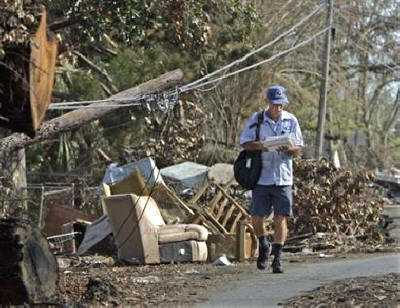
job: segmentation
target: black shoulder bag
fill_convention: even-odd
[[[254,151],[242,150],[239,154],[238,158],[234,161],[234,176],[237,182],[244,188],[249,190],[253,189],[256,185],[261,173],[262,167],[262,156],[261,158],[262,151],[258,150]],[[260,126],[264,119],[264,111],[260,111],[258,114],[258,121],[250,126],[250,128],[256,126],[256,138],[255,142],[259,140],[259,134]]]

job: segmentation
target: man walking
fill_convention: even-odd
[[[267,105],[267,109],[263,110],[263,120],[259,127],[259,141],[256,141],[256,131],[259,118],[259,112],[253,114],[246,124],[240,138],[240,145],[245,149],[251,151],[262,150],[262,169],[260,177],[256,185],[252,191],[252,203],[250,211],[252,218],[252,223],[259,240],[259,256],[257,260],[257,268],[263,270],[268,266],[268,257],[270,252],[271,246],[265,235],[264,221],[264,217],[274,213],[274,241],[272,245],[272,253],[274,257],[272,264],[273,273],[283,273],[283,270],[280,259],[284,243],[287,237],[287,217],[292,216],[292,190],[293,180],[292,157],[299,154],[303,144],[303,140],[300,128],[296,116],[282,109],[289,103],[286,94],[286,90],[280,86],[271,86],[264,92],[264,98]],[[276,151],[269,151],[268,148],[264,147],[262,142],[268,137],[285,135],[286,134],[294,134],[297,145],[289,147],[281,147]]]

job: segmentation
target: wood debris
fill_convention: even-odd
[[[336,168],[327,159],[316,160],[294,160],[294,184],[294,217],[290,222],[290,229],[293,234],[315,233],[328,233],[336,241],[339,237],[350,238],[377,244],[383,242],[384,237],[377,227],[383,207],[383,200],[366,187],[373,179],[372,173],[362,170],[355,172]]]
[[[156,116],[152,119],[148,118],[145,122],[149,130],[157,132],[158,135],[132,147],[125,149],[128,154],[127,161],[135,161],[148,156],[152,157],[160,168],[166,166],[170,166],[185,161],[196,161],[205,142],[204,125],[207,117],[201,109],[193,103],[188,101],[180,101],[175,107],[173,112],[161,119]]]
[[[318,161],[298,159],[294,161],[294,196],[293,205],[294,215],[289,221],[289,238],[286,246],[287,250],[294,252],[300,251],[304,248],[309,248],[313,251],[336,248],[340,246],[357,244],[374,245],[383,244],[385,237],[379,225],[383,208],[383,199],[367,185],[373,181],[373,175],[366,171],[353,172],[349,170],[335,168],[328,160],[322,159]],[[250,200],[244,197],[245,193],[239,185],[232,185],[225,188],[226,192],[245,209],[249,210]],[[208,185],[200,195],[196,193],[196,204],[206,208],[210,205],[217,192],[215,185]],[[267,220],[266,227],[267,234],[273,234],[272,220]],[[228,213],[224,212],[220,217],[225,217]]]
[[[394,307],[398,306],[399,298],[398,286],[400,282],[400,274],[392,273],[391,274],[375,276],[352,278],[337,281],[323,285],[315,289],[293,297],[279,304],[284,307],[370,307]]]
[[[39,1],[15,0],[0,0],[0,9],[2,13],[0,16],[0,54],[5,55],[7,49],[24,46],[29,47],[31,35],[34,33],[38,26],[40,19],[40,15],[43,8],[39,3]]]

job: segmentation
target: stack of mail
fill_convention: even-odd
[[[280,147],[285,146],[291,147],[296,145],[296,140],[294,134],[285,134],[287,135],[278,136],[268,137],[263,141],[263,145],[269,149],[270,151],[276,150]]]

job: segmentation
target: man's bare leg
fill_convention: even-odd
[[[252,216],[252,224],[253,226],[257,237],[260,237],[265,235],[264,221],[264,217],[262,216]]]
[[[273,221],[274,219],[274,242],[277,243],[281,244],[283,245],[287,238],[288,229],[287,228],[287,220],[286,216],[285,216],[277,215],[279,216],[274,216]]]

